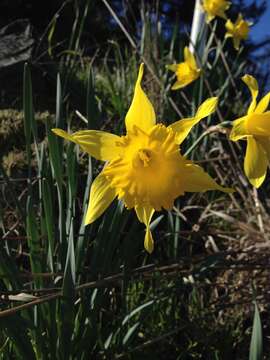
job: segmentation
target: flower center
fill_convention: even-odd
[[[110,181],[111,185],[117,189],[118,198],[122,199],[127,207],[131,208],[137,205],[149,205],[159,211],[162,207],[169,210],[173,205],[174,199],[183,193],[183,179],[181,173],[181,166],[182,168],[186,160],[180,155],[179,147],[175,142],[175,135],[171,129],[167,129],[164,125],[159,124],[154,126],[148,134],[138,128],[136,128],[126,136],[122,137],[122,142],[120,145],[123,149],[123,155],[108,164],[103,171]]]
[[[149,149],[145,149],[141,148],[143,149],[139,149],[135,156],[134,156],[132,164],[134,168],[143,167],[149,167],[152,159],[152,153]]]
[[[242,21],[241,22],[237,27],[236,29],[237,35],[238,36],[243,39],[247,38],[249,32],[249,28],[246,22]]]

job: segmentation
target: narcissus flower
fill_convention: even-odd
[[[241,78],[246,84],[248,86],[252,96],[252,100],[248,109],[247,115],[233,121],[233,127],[230,136],[230,140],[237,141],[241,139],[247,140],[247,145],[244,163],[244,171],[251,184],[257,188],[262,184],[266,176],[267,169],[270,159],[270,111],[266,111],[270,100],[270,92],[263,97],[258,104],[256,100],[258,95],[258,84],[255,78],[250,75],[246,75]]]
[[[167,69],[168,69],[174,72],[177,78],[177,80],[173,85],[171,89],[176,90],[182,88],[186,86],[195,80],[200,76],[201,72],[201,71],[198,67],[195,59],[193,54],[190,51],[188,47],[184,47],[184,62],[177,64],[167,65]]]
[[[244,20],[241,14],[239,14],[237,19],[235,23],[232,23],[231,20],[227,20],[226,24],[225,24],[227,31],[225,35],[226,38],[231,37],[232,37],[235,50],[239,50],[240,41],[242,40],[246,40],[248,36],[250,29],[251,23]]]
[[[227,19],[226,14],[225,16],[225,11],[229,8],[231,3],[229,1],[223,0],[203,0],[202,2],[202,6],[207,16],[206,20],[207,22],[208,23],[216,17],[220,17],[226,19]]]
[[[180,120],[167,127],[161,124],[157,124],[154,110],[151,103],[141,88],[141,81],[143,74],[143,64],[141,64],[135,88],[134,96],[130,107],[125,119],[127,134],[122,137],[101,131],[91,130],[80,131],[70,134],[60,129],[51,129],[54,133],[81,146],[82,150],[99,160],[108,162],[104,167],[101,173],[93,181],[90,193],[90,199],[85,221],[85,224],[89,224],[96,220],[106,209],[115,198],[122,200],[128,209],[134,208],[140,222],[145,223],[146,231],[144,243],[146,250],[151,254],[154,245],[150,227],[150,223],[154,212],[163,209],[171,209],[176,198],[186,192],[198,192],[210,190],[219,190],[230,193],[231,189],[221,187],[199,166],[186,159],[180,154],[179,146],[190,132],[191,128],[203,118],[211,114],[216,108],[217,98],[210,98],[201,105],[194,117]]]

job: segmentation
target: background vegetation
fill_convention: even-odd
[[[199,59],[204,75],[184,90],[171,92],[173,78],[164,65],[181,61],[184,46],[189,43],[189,34],[194,5],[193,1],[115,1],[96,0],[39,2],[38,1],[3,1],[0,22],[2,26],[17,21],[0,34],[0,50],[5,36],[22,36],[22,44],[29,44],[0,57],[1,72],[0,149],[0,288],[1,294],[0,331],[0,359],[217,359],[267,359],[269,348],[269,217],[270,206],[268,181],[258,192],[249,185],[243,173],[243,147],[229,141],[230,122],[246,112],[250,97],[240,79],[245,73],[253,74],[260,82],[261,95],[268,86],[269,39],[257,45],[248,40],[237,54],[229,41],[225,42],[222,21],[215,21],[207,30],[207,40],[203,55]],[[152,224],[155,240],[155,251],[150,257],[143,248],[144,227],[139,224],[132,211],[127,211],[120,202],[114,202],[102,217],[89,227],[83,225],[91,183],[103,165],[79,151],[77,147],[54,136],[49,129],[57,126],[68,130],[85,129],[100,129],[122,134],[125,115],[130,104],[139,65],[143,61],[146,66],[143,86],[155,107],[158,120],[168,124],[184,117],[192,116],[200,103],[209,96],[219,96],[219,107],[217,113],[196,127],[183,145],[182,152],[199,164],[221,183],[236,189],[230,196],[221,193],[187,194],[176,201],[173,211],[158,213]],[[257,22],[265,9],[266,1],[245,6],[243,1],[233,1],[230,16],[235,18],[240,9],[249,20]],[[18,60],[11,64],[8,55],[15,51]],[[18,22],[18,18],[28,18],[30,21]]]

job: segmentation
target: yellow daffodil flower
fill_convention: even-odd
[[[188,47],[184,47],[184,62],[177,64],[167,65],[167,69],[168,69],[174,72],[177,78],[177,80],[174,84],[171,89],[176,90],[182,88],[186,86],[195,80],[200,76],[201,72],[201,71],[198,67],[195,59],[193,54],[190,51]]]
[[[207,17],[206,19],[207,23],[211,22],[214,18],[218,16],[219,17],[226,19],[227,19],[226,14],[225,16],[225,11],[229,8],[231,3],[229,1],[223,0],[203,0],[202,2],[202,6],[204,10],[206,13]]]
[[[239,50],[240,41],[242,40],[246,40],[248,36],[250,29],[250,25],[252,25],[252,24],[244,20],[241,14],[239,14],[237,19],[235,23],[232,23],[231,20],[227,20],[226,24],[225,24],[227,31],[225,35],[226,38],[231,37],[233,38],[233,42],[235,50]]]
[[[154,212],[163,209],[171,209],[176,198],[186,192],[203,192],[209,190],[218,190],[229,193],[231,189],[221,187],[199,166],[186,159],[180,154],[179,147],[195,124],[215,111],[217,103],[217,97],[207,99],[199,108],[194,117],[180,120],[167,127],[161,124],[156,124],[156,116],[152,105],[142,89],[141,84],[143,73],[143,64],[141,64],[135,88],[134,96],[130,107],[125,119],[127,134],[123,136],[119,136],[102,131],[92,130],[80,131],[70,134],[60,129],[51,129],[54,133],[81,146],[82,150],[99,160],[108,161],[102,171],[94,180],[91,187],[89,204],[84,224],[89,224],[95,221],[106,209],[115,198],[122,200],[128,209],[134,208],[140,222],[145,223],[146,231],[144,243],[146,250],[151,254],[154,245],[150,227],[150,223]]]
[[[258,84],[255,78],[250,75],[246,75],[241,78],[249,88],[252,96],[252,100],[246,115],[238,119],[234,120],[232,130],[230,134],[230,139],[236,141],[243,139],[247,140],[247,145],[244,163],[244,171],[251,184],[257,188],[262,184],[265,178],[267,169],[270,159],[270,111],[266,111],[270,100],[270,92],[263,97],[258,104],[256,100],[258,95]]]

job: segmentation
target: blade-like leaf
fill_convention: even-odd
[[[254,309],[255,309],[253,321],[252,334],[251,341],[250,345],[249,360],[262,360],[263,358],[263,345],[262,328],[260,316],[258,308],[256,301],[254,301]]]

